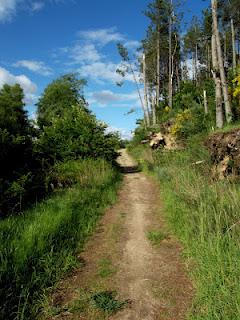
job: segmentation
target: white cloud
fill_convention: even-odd
[[[16,10],[17,2],[18,4],[19,0],[0,0],[0,21],[3,22],[9,20],[15,14]]]
[[[14,75],[7,70],[1,67],[0,68],[0,87],[1,87],[5,84],[10,84],[10,85],[18,83],[22,88],[24,91],[26,99],[25,100],[26,103],[29,104],[33,102],[34,102],[35,98],[36,90],[37,92],[37,87],[29,78],[24,75]]]
[[[116,70],[118,66],[119,65],[111,62],[107,63],[101,62],[96,62],[91,64],[81,66],[79,69],[80,74],[84,77],[90,78],[98,82],[108,81],[113,82],[117,82],[121,80],[121,78],[116,72]]]
[[[45,5],[42,1],[36,1],[38,2],[33,2],[31,5],[31,10],[34,12],[42,10]]]
[[[106,133],[113,133],[118,132],[120,134],[121,138],[125,140],[129,140],[133,137],[133,133],[129,130],[125,128],[120,128],[116,127],[110,126],[106,129]]]
[[[106,82],[111,82],[114,84],[123,82],[123,80],[133,82],[133,78],[131,74],[126,74],[124,78],[115,72],[121,67],[120,56],[119,59],[119,63],[110,60],[107,56],[108,55],[107,50],[103,51],[104,47],[108,44],[112,43],[115,48],[115,53],[117,53],[115,42],[121,41],[130,50],[135,50],[140,44],[138,41],[130,40],[124,35],[117,31],[117,29],[113,27],[114,28],[107,28],[78,31],[78,39],[71,46],[67,46],[59,49],[53,53],[54,61],[59,64],[64,58],[66,61],[65,66],[70,66],[69,71],[74,67],[74,71],[78,71],[83,77],[93,80],[99,84],[103,84]],[[138,74],[136,74],[136,75],[138,79]]]
[[[98,43],[102,45],[105,45],[111,42],[125,41],[125,37],[120,33],[116,31],[116,28],[112,27],[114,28],[98,29],[82,31],[78,32],[78,36],[88,41],[94,42]]]
[[[134,40],[131,40],[127,41],[124,43],[125,47],[126,47],[130,50],[133,50],[139,48],[141,44],[140,43],[139,41]]]
[[[64,2],[66,0],[41,0],[37,1],[31,0],[0,0],[0,22],[5,22],[11,20],[11,18],[15,15],[17,11],[21,10],[29,12],[37,12],[41,10],[45,5],[45,2],[51,2],[57,4],[61,2]]]
[[[138,102],[138,93],[136,92],[122,94],[116,93],[110,90],[101,90],[103,91],[94,92],[91,94],[91,98],[93,102],[94,101],[99,104],[106,105],[114,102],[116,103],[117,102],[123,105],[123,102],[135,103]]]
[[[52,74],[52,69],[46,66],[44,62],[31,60],[21,60],[17,62],[12,66],[17,67],[21,67],[26,68],[29,70],[45,76],[48,76]]]
[[[71,60],[72,58],[74,65],[75,63],[79,64],[96,62],[100,60],[101,60],[102,56],[101,55],[96,48],[94,44],[85,44],[77,43],[71,48],[64,48],[69,52],[70,56]]]
[[[120,65],[112,62],[106,62],[98,61],[100,62],[95,62],[91,64],[82,65],[78,70],[81,75],[81,76],[92,79],[99,83],[103,83],[106,81],[115,83],[120,82],[122,81],[122,77],[118,74],[116,72]],[[133,81],[131,74],[127,74],[125,78],[125,80],[129,81]]]
[[[125,113],[128,114],[128,111],[133,110],[137,112],[141,109],[141,105],[137,91],[133,91],[129,93],[117,93],[110,90],[100,90],[102,91],[97,91],[88,93],[87,96],[87,100],[91,107],[92,106],[102,108],[108,107],[115,108],[123,108],[126,110]]]

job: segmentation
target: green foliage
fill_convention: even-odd
[[[154,231],[151,231],[147,232],[147,237],[149,241],[150,241],[152,245],[156,246],[160,244],[166,237],[166,236],[162,231],[158,230]]]
[[[128,51],[126,47],[124,47],[124,45],[120,43],[117,44],[118,51],[120,55],[123,60],[123,61],[128,62],[130,60]]]
[[[62,116],[53,118],[51,126],[45,126],[38,139],[36,142],[36,150],[39,154],[39,157],[44,158],[52,165],[57,161],[63,161],[71,159],[83,158],[90,157],[94,158],[103,157],[110,161],[114,160],[116,156],[116,152],[115,151],[118,145],[118,138],[113,134],[105,134],[106,127],[105,125],[97,121],[95,117],[78,106],[69,106],[66,110],[62,111]]]
[[[186,51],[190,51],[191,55],[192,53],[192,59],[197,46],[198,49],[200,44],[201,46],[201,41],[200,41],[202,34],[202,32],[200,22],[196,16],[194,16],[192,20],[190,28],[188,29],[186,34],[184,37],[184,48]]]
[[[201,94],[202,96],[201,88],[196,86],[192,81],[185,81],[187,82],[182,82],[179,90],[174,97],[174,108],[177,109],[181,109],[183,110],[191,108],[194,104],[195,107],[197,103],[198,105],[202,103]]]
[[[107,126],[97,120],[93,114],[88,110],[83,94],[83,86],[86,82],[73,74],[65,75],[54,81],[46,88],[38,103],[38,127],[34,128],[28,118],[24,108],[24,96],[23,91],[19,85],[4,85],[0,92],[0,146],[1,150],[0,159],[0,217],[20,212],[25,207],[46,195],[51,189],[46,188],[49,172],[56,162],[82,158],[104,158],[112,162],[117,156],[116,151],[119,147],[120,139],[117,133],[106,133]]]
[[[105,313],[110,315],[118,311],[124,307],[127,303],[127,301],[120,301],[116,299],[116,292],[108,291],[103,291],[105,292],[100,292],[93,294],[91,298],[96,308],[103,310]]]
[[[86,104],[83,96],[82,89],[84,82],[81,78],[80,80],[74,75],[65,75],[48,85],[38,103],[38,122],[41,129],[38,140],[36,142],[36,151],[41,159],[46,159],[45,163],[51,165],[58,161],[63,161],[73,159],[90,157],[94,158],[103,157],[111,162],[116,156],[115,150],[118,146],[119,138],[116,134],[106,134],[106,125],[96,120],[95,116],[86,108]]]
[[[19,85],[10,86],[5,85],[0,91],[0,217],[22,212],[21,215],[9,217],[0,222],[0,319],[35,319],[43,291],[52,286],[61,275],[77,265],[75,252],[81,249],[88,236],[93,230],[98,218],[102,213],[106,205],[113,201],[119,176],[112,167],[110,163],[116,158],[120,140],[117,134],[107,133],[105,124],[98,122],[86,107],[82,91],[84,81],[79,79],[74,75],[66,75],[56,80],[47,87],[38,104],[38,127],[34,130],[24,110],[23,92]],[[23,212],[27,204],[32,204],[54,190],[56,194],[51,198],[41,202],[31,209]],[[68,190],[58,190],[65,187],[72,187]]]
[[[62,172],[61,179],[73,177],[73,172],[77,173],[76,184],[69,189],[58,192],[49,199],[40,203],[20,216],[10,217],[1,222],[0,227],[0,319],[36,319],[42,294],[58,280],[62,275],[78,265],[75,255],[81,250],[88,236],[92,233],[97,222],[107,205],[113,202],[116,196],[116,190],[120,176],[105,160],[85,160],[58,166],[58,172]]]
[[[204,131],[206,132],[208,128],[209,121],[209,117],[203,112],[202,107],[203,106],[196,106],[195,108],[187,109],[183,111],[178,113],[175,118],[174,125],[172,126],[170,131],[172,135],[177,137],[179,139],[185,139],[190,137],[198,133],[200,133]]]
[[[78,78],[76,74],[67,74],[55,80],[46,87],[42,96],[37,104],[38,110],[38,123],[41,128],[46,125],[51,125],[52,121],[57,117],[61,117],[67,109],[74,105],[78,105],[87,112],[86,103],[83,94],[83,87],[86,83],[86,81]]]
[[[0,216],[6,215],[10,211],[20,209],[23,196],[26,194],[26,189],[32,178],[31,168],[32,154],[32,139],[31,137],[34,133],[33,129],[24,110],[24,104],[23,100],[24,96],[23,91],[18,84],[12,86],[4,85],[0,92],[0,147],[1,151],[0,156]]]
[[[135,145],[136,147],[140,142],[141,144],[141,141],[146,139],[148,134],[148,130],[145,127],[143,123],[144,122],[140,122],[137,128],[135,129],[133,139],[131,141],[131,145]]]

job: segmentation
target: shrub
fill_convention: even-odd
[[[195,108],[187,109],[178,113],[176,116],[174,125],[172,126],[170,130],[171,134],[175,136],[179,139],[185,139],[203,131],[207,131],[210,125],[209,115],[204,114],[203,110],[202,110],[201,106],[196,106]]]

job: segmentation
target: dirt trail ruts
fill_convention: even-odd
[[[114,315],[104,319],[121,320],[184,320],[191,305],[193,292],[192,286],[185,272],[185,267],[181,257],[181,247],[175,238],[169,235],[157,246],[153,246],[147,238],[147,231],[159,230],[167,234],[166,228],[162,214],[158,187],[152,180],[144,174],[136,171],[135,163],[125,150],[121,150],[121,155],[119,162],[125,173],[124,182],[119,194],[118,202],[108,211],[101,224],[102,230],[91,239],[82,256],[85,262],[85,268],[64,281],[58,290],[58,298],[64,302],[74,299],[74,294],[79,286],[91,291],[96,286],[96,273],[99,259],[106,256],[110,257],[116,272],[106,279],[99,280],[99,287],[117,291],[119,299],[132,301],[129,305]],[[77,319],[96,320],[104,318],[90,312],[77,316],[70,313],[61,314],[53,319]],[[118,226],[115,231],[109,233],[109,225]]]

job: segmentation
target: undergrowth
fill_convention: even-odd
[[[122,309],[128,302],[129,301],[121,301],[117,299],[116,298],[117,293],[116,292],[108,291],[105,291],[101,292],[95,293],[91,296],[91,300],[92,300],[95,307],[105,312],[105,313],[110,315]]]
[[[166,236],[162,231],[158,230],[154,230],[156,231],[151,231],[147,232],[147,238],[153,246],[158,246],[165,238],[166,240]]]
[[[97,222],[106,207],[115,200],[117,186],[120,180],[119,173],[103,160],[87,160],[76,162],[71,162],[58,167],[58,179],[64,184],[68,185],[74,183],[69,189],[58,191],[50,198],[40,203],[20,216],[13,216],[0,222],[0,319],[36,319],[43,296],[48,294],[49,290],[64,273],[79,265],[76,255],[82,248],[88,236],[92,233]]]
[[[202,137],[196,137],[188,143],[186,150],[169,152],[157,151],[153,153],[145,147],[139,146],[129,150],[137,159],[141,159],[142,167],[152,173],[160,182],[161,196],[165,209],[166,216],[173,231],[183,243],[185,249],[184,253],[188,262],[189,268],[196,291],[196,296],[188,319],[195,320],[236,320],[240,318],[240,292],[239,288],[240,272],[240,266],[239,262],[240,254],[240,185],[226,181],[215,181],[211,179],[211,168],[209,155],[202,145]],[[204,161],[199,164],[195,163],[199,161]]]

